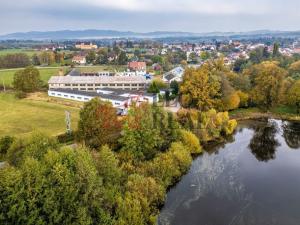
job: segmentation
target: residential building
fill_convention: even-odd
[[[132,71],[146,71],[147,67],[146,69],[146,63],[144,62],[139,62],[135,61],[133,62],[129,62],[128,65],[128,69]]]
[[[75,55],[72,59],[72,62],[76,64],[86,64],[86,58],[87,57],[78,55],[76,57]]]
[[[182,80],[184,73],[185,70],[180,66],[175,68],[163,75],[163,81],[167,83],[171,83],[173,81],[182,82]]]

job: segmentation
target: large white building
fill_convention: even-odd
[[[105,88],[107,89],[101,89],[96,92],[90,92],[82,91],[67,89],[53,89],[48,91],[48,95],[52,97],[56,97],[61,98],[77,101],[86,102],[98,96],[101,100],[111,102],[114,107],[124,111],[130,106],[132,102],[140,103],[143,102],[147,102],[151,104],[156,103],[158,98],[157,94],[151,94],[141,91],[135,91],[115,89]]]
[[[143,76],[52,76],[48,82],[49,90],[58,89],[65,89],[81,91],[87,91],[94,92],[102,88],[112,88],[126,90],[143,90],[147,88],[147,85],[150,81]]]

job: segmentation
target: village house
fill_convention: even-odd
[[[86,64],[87,60],[86,62],[86,57],[84,56],[76,55],[78,56],[74,56],[72,59],[72,63],[79,64],[81,65]]]
[[[184,73],[185,70],[180,66],[178,67],[177,67],[168,72],[163,75],[163,81],[167,83],[171,83],[173,81],[182,82],[183,77]]]
[[[129,62],[128,65],[128,69],[131,71],[146,71],[147,67],[146,69],[146,63],[144,62],[139,62],[135,61],[133,62]]]

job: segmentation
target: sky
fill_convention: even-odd
[[[143,32],[156,31],[186,31],[198,33],[219,31],[223,32],[238,31],[249,31],[266,29],[271,30],[281,30],[285,31],[300,30],[300,0],[0,0],[0,34],[5,34],[15,32],[60,30],[107,29],[113,30]]]

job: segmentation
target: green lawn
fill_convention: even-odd
[[[248,115],[252,113],[259,113],[263,112],[258,108],[254,107],[250,108],[242,108],[236,109],[232,111],[229,111],[229,115],[232,116],[244,115]]]
[[[12,70],[0,70],[0,86],[2,86],[3,82],[7,87],[11,87],[13,79],[13,77],[16,71],[20,69],[14,69]],[[54,75],[58,75],[60,69],[59,67],[57,68],[43,68],[39,69],[41,78],[44,83],[47,83],[50,77]],[[63,69],[66,70],[66,69],[67,68]]]
[[[0,56],[2,56],[8,54],[23,53],[24,53],[31,57],[33,55],[36,53],[40,52],[32,49],[6,49],[4,50],[0,50]]]
[[[65,110],[71,111],[71,119],[72,129],[76,129],[79,116],[79,108],[72,107],[57,103],[44,101],[43,100],[39,101],[35,100],[25,99],[20,100],[15,98],[13,93],[0,93],[0,137],[5,135],[20,136],[26,136],[30,134],[34,131],[39,131],[52,136],[60,134],[65,132]]]
[[[296,107],[284,106],[280,106],[276,107],[272,109],[271,108],[271,112],[279,114],[297,114],[297,110]]]

